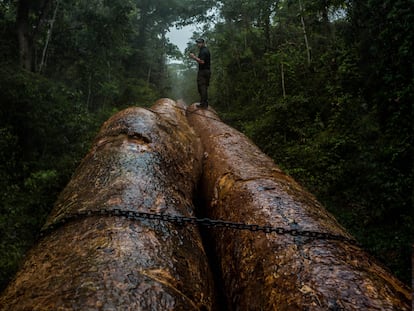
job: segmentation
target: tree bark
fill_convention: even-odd
[[[304,20],[303,13],[303,9],[301,0],[299,0],[300,15],[302,28],[304,37],[306,50],[307,56],[307,62],[309,67],[311,64],[311,52],[309,44],[308,39],[305,22]]]
[[[19,46],[19,59],[21,67],[30,71],[35,71],[34,59],[36,38],[42,29],[51,6],[52,0],[41,0],[37,1],[23,0],[19,0],[17,5],[16,26],[17,37]],[[34,16],[35,23],[30,24],[31,16]]]
[[[282,60],[281,65],[281,76],[282,92],[283,98],[286,98],[285,80],[284,71],[284,64]]]
[[[58,9],[59,8],[60,0],[57,0],[52,19],[50,22],[49,27],[47,31],[47,34],[45,44],[43,48],[41,61],[39,67],[39,72],[42,72],[44,65],[45,67],[46,61],[46,55],[48,47],[49,41],[50,41],[53,29],[54,23],[55,22]]]
[[[17,34],[19,46],[19,59],[21,67],[27,70],[31,71],[33,62],[32,45],[32,40],[31,36],[29,32],[29,8],[30,0],[20,0],[18,4],[16,23]]]
[[[222,276],[224,290],[227,296],[227,310],[410,310],[410,293],[407,287],[394,277],[359,247],[348,241],[306,238],[299,236],[216,228],[211,228],[211,238]],[[244,135],[223,123],[212,110],[197,110],[192,106],[187,110],[190,123],[199,135],[204,148],[204,160],[201,184],[203,197],[206,201],[205,216],[215,219],[291,229],[311,231],[337,235],[350,238],[348,234],[314,197],[283,172]]]
[[[135,220],[113,216],[85,216],[72,219],[48,233],[30,252],[22,268],[0,298],[0,310],[213,310],[213,288],[211,275],[199,232],[195,226],[184,227],[167,222],[147,220]],[[194,216],[192,196],[201,168],[201,154],[200,145],[184,114],[184,106],[166,99],[157,102],[151,110],[140,108],[129,108],[117,114],[104,123],[89,153],[83,160],[69,183],[60,196],[46,223],[45,228],[70,215],[82,212],[120,209],[126,211],[138,211],[183,216]]]

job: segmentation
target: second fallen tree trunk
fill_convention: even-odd
[[[0,298],[0,310],[210,310],[214,308],[214,300],[212,278],[199,233],[195,226],[184,227],[165,221],[140,219],[135,217],[139,212],[194,217],[193,192],[200,172],[201,156],[195,134],[189,126],[183,112],[184,106],[166,99],[156,103],[151,110],[140,108],[129,108],[117,114],[104,124],[94,143],[91,151],[83,160],[72,179],[60,196],[44,228],[44,237],[29,253],[23,266]]]
[[[268,227],[286,229],[278,231],[280,234],[216,228],[211,229],[214,250],[221,270],[228,310],[410,310],[410,292],[406,287],[359,247],[352,243],[352,238],[320,204],[314,197],[302,188],[290,177],[285,174],[243,134],[221,122],[215,113],[210,110],[199,110],[193,106],[188,109],[189,121],[199,135],[205,150],[202,183],[202,195],[207,202],[205,212],[208,217],[227,221],[256,224]],[[312,234],[303,236],[306,231]]]

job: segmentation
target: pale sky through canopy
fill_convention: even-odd
[[[190,40],[193,33],[196,29],[196,25],[187,25],[189,26],[185,26],[182,28],[178,29],[174,27],[171,27],[169,33],[168,31],[167,36],[170,40],[170,42],[178,46],[179,50],[183,53],[185,49],[187,46],[187,44]]]

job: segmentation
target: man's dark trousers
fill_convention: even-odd
[[[208,105],[208,89],[211,73],[209,69],[202,69],[198,71],[197,77],[197,81],[198,91],[200,95],[200,103],[203,107]]]

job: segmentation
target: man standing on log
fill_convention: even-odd
[[[210,67],[210,53],[207,47],[206,47],[204,39],[200,38],[196,40],[196,42],[199,49],[199,54],[197,58],[194,53],[190,53],[190,58],[194,59],[198,64],[199,67],[197,77],[197,81],[198,91],[200,95],[200,104],[196,106],[204,109],[208,108],[208,88],[211,74]]]

